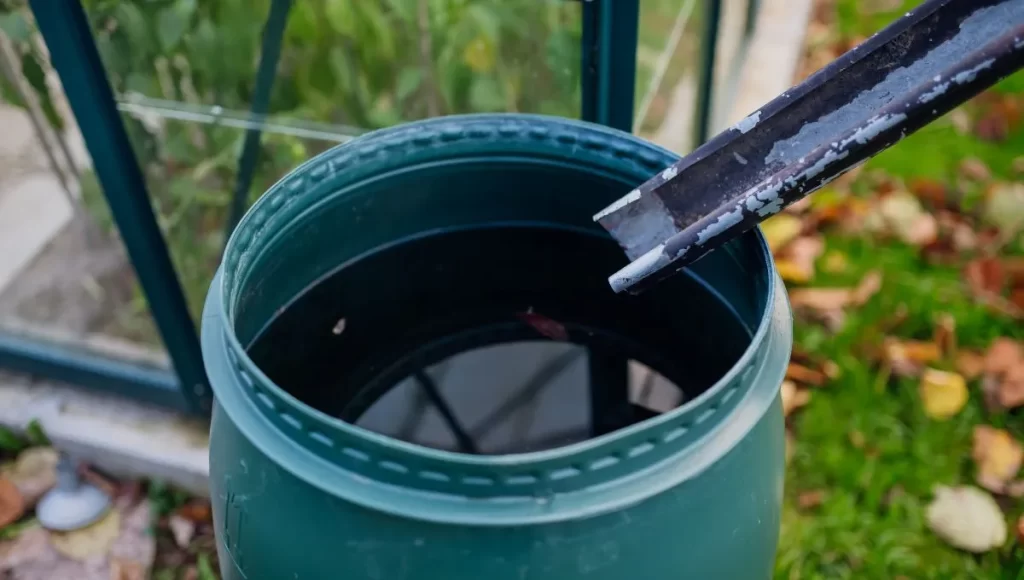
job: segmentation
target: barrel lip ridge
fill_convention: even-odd
[[[379,150],[381,141],[395,145],[405,139],[423,142],[478,138],[492,143],[525,138],[543,146],[544,139],[575,140],[598,139],[610,156],[635,162],[635,168],[670,164],[674,155],[625,133],[576,121],[529,115],[473,115],[454,118],[441,118],[375,132],[310,160],[276,184],[246,215],[229,243],[224,262],[211,288],[203,318],[203,349],[220,407],[254,443],[295,474],[338,495],[358,494],[355,488],[311,480],[301,464],[335,468],[336,475],[349,474],[400,495],[438,495],[454,502],[487,498],[501,513],[536,516],[549,498],[575,492],[587,492],[630,478],[638,472],[679,462],[686,454],[690,468],[675,470],[674,483],[693,476],[710,463],[696,460],[696,455],[724,454],[739,441],[734,430],[749,431],[774,401],[785,365],[779,371],[769,352],[788,340],[789,311],[782,288],[776,280],[770,251],[759,231],[748,234],[738,243],[755,244],[759,270],[767,289],[762,316],[746,351],[728,372],[708,390],[678,409],[614,433],[565,447],[517,455],[477,456],[437,450],[399,441],[332,418],[302,403],[274,384],[248,358],[233,331],[231,299],[239,289],[232,287],[231,268],[243,281],[245,264],[238,260],[269,220],[260,213],[281,210],[282,204],[277,198],[295,191],[292,180],[330,166],[345,148],[353,156],[367,149]],[[704,442],[726,431],[732,433],[730,445],[694,446],[697,440]],[[267,438],[271,432],[293,444],[287,454]],[[546,155],[558,155],[554,142],[547,143]],[[366,495],[360,501],[389,509]],[[788,360],[788,342],[783,357]]]

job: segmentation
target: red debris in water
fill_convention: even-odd
[[[532,308],[517,314],[518,318],[535,329],[539,333],[544,336],[553,340],[560,341],[569,341],[569,335],[564,325],[554,320],[534,312]]]

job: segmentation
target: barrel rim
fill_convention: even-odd
[[[567,119],[529,115],[468,115],[428,120],[375,132],[311,159],[277,183],[246,214],[228,244],[224,260],[208,296],[203,322],[203,347],[215,394],[221,407],[258,447],[271,429],[304,452],[289,458],[273,451],[273,457],[301,477],[302,468],[292,460],[300,456],[315,457],[343,472],[409,492],[440,494],[450,498],[503,498],[504,509],[514,505],[544,506],[544,498],[610,484],[670,459],[678,462],[683,455],[707,455],[694,448],[698,439],[705,445],[724,430],[722,417],[742,420],[744,433],[753,427],[776,397],[783,371],[768,356],[769,347],[780,342],[768,334],[789,333],[789,310],[765,240],[757,230],[738,242],[756,245],[759,275],[765,277],[767,291],[760,320],[748,347],[731,369],[704,393],[677,409],[618,431],[568,446],[516,455],[477,456],[433,449],[395,439],[337,420],[300,402],[267,378],[246,354],[233,331],[232,297],[237,295],[251,261],[253,240],[265,239],[268,225],[287,203],[296,203],[296,190],[312,199],[307,206],[336,189],[337,179],[346,180],[338,158],[375,158],[409,145],[449,147],[454,143],[493,146],[526,141],[540,157],[558,156],[569,139],[596,155],[631,163],[635,175],[643,168],[650,174],[671,163],[675,155],[622,132]],[[238,390],[247,404],[227,404],[229,388]],[[304,187],[306,177],[325,172],[313,187]],[[733,438],[731,446],[712,445],[721,456],[742,438]],[[346,493],[334,485],[328,485],[330,493]],[[750,380],[764,373],[771,375],[760,380]],[[277,446],[263,445],[268,454]],[[249,253],[249,263],[239,259]],[[735,434],[735,425],[726,430]]]

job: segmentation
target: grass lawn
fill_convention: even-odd
[[[839,329],[798,317],[795,330],[797,352],[833,361],[840,372],[823,387],[809,389],[810,401],[788,417],[794,444],[788,473],[781,542],[776,569],[776,578],[1024,578],[1024,550],[1013,536],[1022,508],[1021,499],[998,497],[1010,530],[1005,544],[979,556],[951,547],[928,528],[925,512],[935,485],[975,485],[975,462],[972,458],[973,431],[978,424],[1005,429],[1018,440],[1024,438],[1024,420],[1019,412],[986,407],[979,378],[968,382],[969,400],[960,411],[946,421],[932,418],[925,412],[916,373],[899,373],[872,354],[886,339],[930,341],[940,320],[954,319],[959,350],[984,352],[998,336],[1024,340],[1024,322],[979,303],[965,286],[964,265],[987,250],[998,261],[1022,255],[1021,234],[980,250],[954,252],[941,265],[927,259],[920,244],[901,242],[867,231],[842,232],[837,226],[807,233],[822,236],[825,245],[812,280],[789,284],[790,288],[856,285],[870,270],[882,272],[882,289],[862,307],[849,309]],[[855,177],[815,197],[855,200],[872,208],[881,196],[902,190],[927,191],[926,184],[943,184],[959,219],[981,232],[989,226],[975,214],[995,183],[1021,181],[1024,156],[1024,131],[1012,108],[1024,104],[1024,75],[1018,73],[990,92],[869,162]],[[916,3],[840,0],[819,9],[819,31],[828,31],[809,51],[822,50],[871,34]],[[964,180],[962,162],[970,157],[982,162],[991,175]],[[924,365],[956,372],[952,356],[947,353]],[[1005,137],[995,140],[989,129],[994,122]],[[942,213],[925,203],[925,212]]]

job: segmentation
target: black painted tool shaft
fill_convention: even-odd
[[[929,0],[668,168],[593,217],[621,244],[632,263],[609,278],[613,290],[636,292],[690,264],[867,159],[889,147],[1024,66],[1024,0]]]

